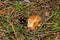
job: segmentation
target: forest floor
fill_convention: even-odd
[[[0,40],[60,40],[60,0],[29,0],[31,1],[27,0],[0,0]],[[31,16],[32,15],[37,15],[41,17],[42,19],[42,25],[35,30],[33,31],[27,31],[27,25],[26,27],[27,23],[27,20],[29,16]],[[23,20],[22,19],[21,21],[21,17],[23,17]],[[23,21],[25,23],[22,23],[22,21]],[[25,18],[25,22],[24,20]]]

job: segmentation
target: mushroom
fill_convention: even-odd
[[[28,19],[28,25],[27,23],[28,30],[34,30],[38,27],[41,26],[42,20],[40,16],[35,15],[31,15]]]

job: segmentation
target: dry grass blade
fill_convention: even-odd
[[[16,40],[18,40],[18,38],[16,32],[12,23],[10,23],[11,26],[13,31],[16,38]]]

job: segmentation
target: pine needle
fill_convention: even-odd
[[[11,26],[13,31],[16,38],[16,40],[18,40],[18,38],[16,32],[12,23],[10,23],[10,27]]]

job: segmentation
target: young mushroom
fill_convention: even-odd
[[[42,20],[40,16],[35,15],[31,15],[28,19],[28,25],[27,23],[28,30],[34,30],[38,27],[41,26]]]

